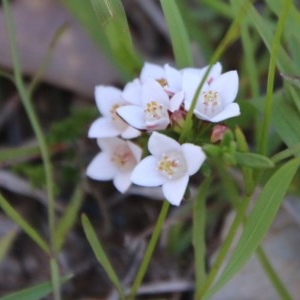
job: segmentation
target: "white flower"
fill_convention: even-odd
[[[117,114],[132,127],[142,130],[147,130],[151,131],[156,130],[164,130],[170,123],[169,112],[172,112],[178,109],[181,104],[182,100],[176,93],[170,100],[169,96],[160,83],[153,79],[149,79],[142,84],[141,84],[136,80],[127,85],[124,90],[125,96],[130,94],[133,104],[120,107],[117,110]]]
[[[203,87],[199,94],[194,112],[195,115],[200,119],[212,122],[219,122],[232,117],[240,115],[240,109],[238,104],[232,102],[235,100],[238,90],[238,75],[236,71],[229,71],[209,81],[204,83]],[[199,76],[189,73],[184,80],[184,87],[187,92],[186,92],[184,104],[186,110],[189,110],[193,100],[194,95],[201,80],[199,82]]]
[[[166,92],[173,94],[180,91],[181,87],[182,75],[180,71],[174,68],[167,64],[166,63],[163,67],[155,64],[149,63],[146,62],[143,67],[140,74],[140,82],[143,83],[150,79],[153,79],[160,83],[162,87],[166,90]]]
[[[135,144],[129,141],[114,137],[115,138],[105,138],[97,140],[99,146],[103,151],[96,155],[87,168],[86,174],[91,178],[95,180],[104,181],[113,180],[114,185],[120,192],[124,193],[128,189],[131,184],[131,180],[130,177],[133,169],[139,162],[141,158],[142,153],[142,149]]]
[[[131,178],[132,182],[138,185],[152,187],[158,186],[162,185],[162,190],[165,197],[171,204],[178,206],[182,201],[189,179],[189,177],[197,172],[203,163],[206,157],[201,147],[188,143],[180,145],[178,142],[171,138],[157,132],[153,132],[148,141],[148,149],[152,155],[145,158],[136,166],[132,173]]]
[[[98,138],[115,137],[119,135],[125,139],[134,138],[140,135],[140,132],[136,129],[130,126],[119,117],[116,113],[116,109],[123,106],[128,104],[121,98],[122,91],[114,87],[106,86],[97,86],[95,89],[95,97],[97,106],[102,116],[93,122],[88,132],[88,136],[91,138]]]

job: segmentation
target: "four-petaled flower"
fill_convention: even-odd
[[[142,149],[135,144],[127,140],[126,141],[116,137],[114,138],[109,138],[97,139],[98,144],[102,151],[94,157],[94,158],[88,166],[86,172],[89,177],[95,180],[105,181],[112,180],[115,186],[120,192],[124,193],[128,189],[131,184],[131,178],[130,180],[131,173],[134,168],[139,162],[141,158],[142,154]]]
[[[134,138],[140,135],[140,131],[130,126],[125,122],[117,115],[116,110],[120,107],[126,105],[126,101],[121,98],[122,91],[116,88],[108,86],[97,86],[95,89],[95,97],[97,106],[102,116],[95,120],[92,124],[88,132],[88,137],[93,138],[98,138],[115,137],[120,135],[123,138],[127,139]]]
[[[197,172],[203,163],[206,157],[201,147],[188,143],[180,145],[177,141],[169,137],[159,133],[153,132],[150,137],[148,143],[148,148],[151,155],[143,159],[135,168],[132,173],[131,178],[132,182],[138,185],[151,187],[158,186],[162,186],[163,193],[167,201],[174,205],[178,206],[182,201],[189,179],[189,177]]]

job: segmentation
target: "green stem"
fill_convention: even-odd
[[[259,152],[264,155],[266,155],[268,151],[268,134],[270,123],[271,117],[271,113],[273,102],[273,93],[274,83],[276,64],[277,57],[280,46],[280,41],[284,27],[284,25],[292,2],[292,0],[284,1],[284,6],[280,15],[272,44],[272,47],[270,55],[270,60],[268,74],[267,85],[267,89],[265,103],[264,116],[263,121],[260,141],[259,148]]]
[[[207,177],[201,185],[198,191],[196,198],[193,209],[193,240],[195,260],[195,270],[196,286],[195,299],[200,299],[200,288],[206,277],[205,268],[205,223],[206,209],[205,202],[208,188],[211,182],[211,178]]]
[[[8,0],[3,0],[3,5],[10,46],[13,66],[14,70],[15,83],[24,107],[33,129],[39,145],[45,171],[46,181],[46,187],[48,199],[48,217],[50,236],[50,242],[51,254],[52,258],[56,259],[55,247],[54,243],[55,243],[54,229],[55,223],[55,213],[54,186],[50,158],[45,139],[33,107],[31,103],[30,98],[22,78],[21,68],[18,54],[16,46],[14,31]],[[59,300],[60,298],[59,285],[56,284],[57,280],[52,280],[54,292],[56,296],[55,300]],[[54,269],[50,266],[51,272],[54,270],[55,274],[52,273],[52,278],[59,278],[59,272],[58,268]]]
[[[170,206],[169,202],[165,201],[164,201],[157,221],[152,235],[150,240],[142,262],[141,265],[134,282],[132,286],[131,293],[129,298],[130,300],[134,300],[139,287],[143,279],[146,272],[156,245],[163,226],[166,217]]]

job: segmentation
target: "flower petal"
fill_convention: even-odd
[[[146,125],[145,124],[144,112],[142,108],[142,107],[134,105],[128,105],[120,107],[116,110],[116,111],[119,116],[126,122],[133,127],[139,129],[145,129]]]
[[[113,179],[113,178],[117,172],[117,168],[116,167],[112,162],[108,153],[106,152],[102,152],[98,154],[97,154],[88,166],[86,172],[87,176],[95,180],[105,181]]]
[[[219,122],[227,119],[230,118],[240,115],[240,108],[238,104],[236,103],[232,103],[225,107],[223,111],[222,111],[218,114],[210,119],[211,122]]]
[[[166,76],[166,79],[168,83],[167,91],[168,90],[175,93],[181,90],[182,76],[181,72],[178,70],[172,67],[165,63],[164,68]]]
[[[188,69],[183,71],[182,80],[182,90],[184,91],[185,95],[185,104],[187,111],[190,106],[192,102],[194,95],[201,81],[202,77],[200,76],[196,73]]]
[[[110,118],[103,117],[99,117],[101,118],[96,119],[91,125],[88,132],[88,137],[91,138],[99,138],[114,137],[119,135],[121,133],[120,132],[114,125]]]
[[[153,100],[162,104],[167,108],[169,107],[169,98],[167,94],[163,88],[157,81],[153,80],[150,79],[145,82],[142,87],[142,102],[145,107],[147,103]]]
[[[97,106],[99,110],[103,116],[109,117],[111,114],[110,110],[114,104],[123,104],[124,101],[122,100],[121,95],[121,90],[118,89],[114,87],[100,85],[95,87],[95,98]]]
[[[136,160],[137,163],[140,162],[142,155],[142,148],[139,146],[129,141],[127,141],[127,144],[131,151],[133,155]]]
[[[182,91],[178,91],[180,92],[175,93],[170,100],[169,105],[169,111],[171,112],[175,112],[173,111],[179,110],[181,104],[182,104],[184,97],[184,92]]]
[[[137,105],[142,105],[141,90],[141,84],[139,80],[138,79],[134,79],[133,81],[126,84],[122,93],[122,98],[128,102]]]
[[[128,125],[126,129],[121,133],[121,137],[125,139],[130,139],[135,138],[141,135],[141,132],[138,130]]]
[[[127,145],[125,141],[117,137],[113,137],[109,138],[98,138],[97,141],[99,148],[106,151],[109,153],[113,153],[115,149],[120,147],[124,147]]]
[[[159,173],[158,168],[157,170],[158,160],[153,156],[149,156],[145,158],[134,168],[134,169],[131,175],[131,181],[137,185],[146,186],[150,187],[159,186],[166,182],[168,178]]]
[[[162,155],[163,154],[171,150],[174,150],[181,151],[181,147],[179,143],[173,139],[165,135],[161,134],[157,132],[153,132],[150,137],[148,141],[148,148],[151,154],[152,154],[160,159]]]
[[[152,79],[156,80],[165,78],[165,72],[163,68],[163,67],[160,66],[155,64],[149,63],[146,62],[141,70],[140,79],[142,82],[143,83],[148,80],[151,79]]]
[[[162,189],[164,195],[167,201],[169,201],[172,205],[179,206],[183,198],[186,189],[188,184],[189,177],[190,176],[186,175],[176,180],[171,180],[163,184]]]
[[[239,82],[237,71],[229,71],[219,76],[219,77],[212,81],[210,88],[211,90],[219,92],[223,106],[225,107],[226,106],[234,101],[237,95]]]
[[[118,172],[114,178],[113,179],[113,183],[117,190],[122,193],[126,192],[129,187],[130,187],[131,183],[131,178],[130,180],[131,172]]]
[[[200,168],[206,158],[206,156],[201,147],[188,143],[186,143],[181,146],[183,154],[185,158],[187,166],[189,176],[194,175]]]

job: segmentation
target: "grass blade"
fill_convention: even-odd
[[[8,216],[18,225],[19,225],[22,230],[39,246],[48,254],[50,254],[50,251],[48,245],[35,229],[29,225],[19,213],[6,201],[4,197],[0,194],[0,206],[6,214]]]
[[[76,221],[76,218],[82,202],[82,188],[79,186],[75,192],[75,193],[68,206],[64,214],[57,224],[55,232],[55,240],[56,244],[55,244],[57,252],[58,252],[63,245],[65,238],[66,235]]]
[[[6,296],[1,297],[1,300],[14,300],[18,299],[27,300],[38,300],[42,299],[51,293],[52,289],[52,285],[49,281],[44,283],[33,286],[34,287],[27,288],[21,291],[12,293]],[[69,280],[72,276],[65,276],[60,279],[60,284],[63,284]]]
[[[193,65],[193,60],[191,51],[191,47],[188,35],[184,23],[177,5],[176,1],[164,0],[160,0],[163,11],[169,30],[171,38],[173,51],[174,51],[175,60],[179,68],[185,67]]]
[[[93,228],[89,220],[86,215],[82,215],[82,223],[84,230],[86,236],[90,244],[97,259],[102,266],[106,272],[109,278],[114,285],[118,291],[121,298],[121,299],[125,299],[121,284],[104,250],[101,245]]]
[[[131,76],[137,72],[141,67],[141,60],[138,54],[134,51],[131,36],[124,9],[122,4],[120,0],[90,0],[100,23],[103,30],[107,38],[112,52],[114,56],[118,61]]]

